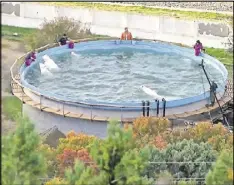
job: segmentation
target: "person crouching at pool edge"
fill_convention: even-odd
[[[30,65],[34,60],[35,62],[36,56],[36,50],[35,49],[27,55],[25,59],[25,62],[26,66],[30,66]]]
[[[66,34],[62,34],[64,35],[60,38],[59,43],[60,46],[65,45],[66,45],[69,40]]]
[[[121,40],[132,40],[132,36],[131,32],[129,32],[127,27],[125,27],[125,31],[123,32],[121,36]]]
[[[197,40],[195,45],[194,46],[195,52],[195,56],[199,56],[201,53],[201,51],[205,52],[205,48],[204,50],[202,43],[198,40]]]

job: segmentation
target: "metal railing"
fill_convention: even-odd
[[[10,70],[12,82],[11,82],[11,88],[14,88],[12,87],[12,83],[13,81],[15,83],[21,88],[22,92],[22,94],[21,99],[24,104],[24,96],[25,90],[27,90],[32,93],[38,96],[39,96],[39,103],[41,112],[44,108],[48,108],[43,105],[42,100],[44,99],[51,100],[62,104],[62,114],[64,117],[71,113],[75,113],[73,112],[66,112],[65,109],[65,105],[80,105],[87,106],[91,109],[90,112],[89,117],[90,115],[90,120],[93,120],[93,110],[95,107],[104,108],[116,108],[121,112],[119,116],[119,117],[122,122],[123,118],[123,110],[126,109],[139,109],[139,117],[141,113],[141,115],[145,116],[145,110],[148,117],[149,116],[149,112],[153,110],[156,111],[154,115],[159,116],[159,100],[156,102],[154,108],[152,105],[154,105],[152,102],[147,104],[135,106],[126,105],[122,105],[98,103],[93,104],[93,103],[84,102],[80,101],[62,100],[58,98],[43,94],[40,93],[22,84],[20,80],[15,79],[15,78],[19,73],[20,75],[20,69],[23,64],[25,60],[25,58],[29,53],[29,52],[24,55],[16,59],[12,66],[11,66]],[[72,40],[76,43],[88,41],[107,40],[113,40],[117,38],[103,37],[99,37],[101,38],[88,38],[76,40]],[[58,43],[54,43],[52,44],[48,44],[44,46],[37,49],[38,52],[41,52],[59,45]],[[162,100],[163,106],[162,108],[163,112],[162,116],[165,117],[166,101]]]

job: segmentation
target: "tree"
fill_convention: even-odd
[[[233,149],[229,149],[231,150],[223,150],[218,158],[216,162],[209,172],[206,177],[206,184],[209,185],[221,185],[219,184],[232,185],[233,183]]]
[[[156,185],[173,185],[173,177],[169,172],[165,171],[162,172],[157,175],[156,176],[157,181],[156,179]]]
[[[65,179],[56,178],[54,178],[50,180],[45,183],[45,185],[70,185],[65,181],[63,180]]]
[[[17,123],[18,125],[14,133],[12,133],[8,136],[3,138],[2,153],[2,184],[9,185],[9,184],[13,185],[24,184],[36,184],[34,185],[40,184],[39,178],[46,176],[46,164],[44,160],[43,155],[37,150],[40,144],[40,140],[39,135],[35,132],[33,123],[32,125],[29,120],[25,118],[18,118]]]
[[[143,184],[150,184],[151,180],[144,176],[144,171],[147,165],[149,154],[149,150],[146,148],[140,149],[136,149],[136,147],[132,131],[132,129],[123,130],[117,122],[111,122],[108,126],[108,137],[103,141],[96,140],[90,148],[92,158],[97,166],[97,171],[93,168],[86,166],[82,162],[78,161],[75,165],[74,170],[69,169],[66,174],[66,181],[70,184],[96,184],[100,184],[120,185],[124,184],[128,185]]]
[[[91,184],[99,185],[108,184],[108,178],[107,174],[102,171],[101,170],[98,174],[96,171],[96,170],[90,167],[86,166],[85,165],[84,163],[77,160],[73,169],[70,169],[66,170],[66,173],[65,178],[69,185],[93,185]]]
[[[195,126],[188,129],[189,130],[184,131],[174,130],[170,133],[163,132],[162,136],[165,141],[169,143],[175,143],[179,141],[181,141],[185,139],[188,140],[193,139],[194,142],[199,143],[203,142],[207,142],[212,145],[213,149],[217,151],[221,151],[225,148],[229,148],[233,146],[233,135],[229,132],[227,128],[226,128],[221,124],[216,124],[214,125],[208,122],[202,122]]]
[[[180,181],[179,180],[178,185],[196,185],[199,184],[195,181]]]
[[[162,133],[166,132],[167,130],[170,126],[170,121],[167,119],[163,118],[143,117],[139,117],[141,118],[136,119],[133,124],[133,132],[137,142],[139,146],[145,146],[146,144],[150,144],[156,146],[160,146],[158,147],[162,148],[166,146],[166,141],[160,136],[158,136]]]
[[[55,156],[56,154],[56,150],[48,145],[46,144],[41,144],[38,148],[38,152],[43,154],[44,157],[47,165],[47,171],[49,172],[46,174],[50,177],[54,177],[57,173],[58,166],[57,161]]]
[[[34,33],[33,33],[25,38],[26,43],[29,47],[31,49],[35,49],[44,46],[44,45],[53,43],[58,42],[59,37],[61,37],[65,32],[69,38],[77,39],[87,37],[91,35],[91,34],[88,27],[80,22],[73,19],[70,19],[66,17],[58,17],[53,20],[49,21],[45,20],[40,29]]]
[[[64,149],[69,149],[77,151],[84,148],[88,148],[97,138],[94,136],[90,136],[83,133],[80,133],[76,134],[75,132],[71,131],[67,136],[66,138],[62,138],[59,140],[59,144],[57,148],[57,154],[59,154],[63,153]]]
[[[68,149],[64,149],[63,153],[58,155],[57,157],[58,161],[58,166],[59,174],[62,178],[64,176],[64,172],[68,167],[73,168],[75,163],[76,158],[77,159],[83,162],[84,162],[85,165],[94,167],[95,169],[95,165],[89,154],[88,150],[86,149],[81,149],[77,151],[76,150]]]
[[[205,143],[201,143],[199,144],[195,143],[191,140],[183,140],[183,141],[176,143],[168,145],[165,149],[161,151],[153,148],[150,161],[157,163],[155,164],[151,163],[149,167],[148,171],[151,170],[150,177],[151,177],[155,174],[159,173],[166,170],[172,174],[174,178],[205,178],[206,173],[208,172],[211,166],[210,162],[214,162],[216,158],[216,154],[209,144]],[[193,161],[195,163],[189,163]],[[157,162],[162,162],[159,164]],[[176,163],[169,163],[174,162]]]

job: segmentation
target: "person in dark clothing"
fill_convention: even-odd
[[[218,86],[213,80],[210,88],[210,96],[211,104],[209,105],[213,106],[215,102],[215,99],[216,91],[218,87]]]
[[[31,59],[33,62],[36,58],[36,50],[34,50],[28,54],[25,59]]]
[[[35,61],[36,57],[36,50],[34,50],[28,54],[25,58],[25,64],[26,66],[30,66],[33,61]]]
[[[62,45],[66,45],[68,40],[68,38],[66,34],[65,34],[60,38],[59,43],[60,47]]]

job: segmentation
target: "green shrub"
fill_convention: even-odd
[[[183,141],[171,144],[168,145],[165,149],[160,151],[157,149],[152,149],[151,152],[150,161],[155,163],[151,163],[147,170],[149,177],[154,177],[154,174],[160,173],[162,171],[167,171],[172,174],[174,178],[205,178],[206,173],[207,173],[213,164],[205,162],[214,162],[216,158],[216,153],[208,143],[201,143],[197,144],[191,140],[183,140]],[[175,163],[167,163],[169,162],[177,162]],[[156,163],[158,162],[165,162],[163,163]],[[193,161],[195,163],[189,163]]]
[[[206,177],[206,184],[209,185],[221,185],[219,184],[232,185],[233,183],[233,149],[229,149],[231,150],[225,150],[221,153],[216,162],[213,166],[211,170],[209,172]]]
[[[60,17],[59,18],[55,18],[55,19],[50,21],[46,21],[42,24],[40,29],[33,33],[28,35],[25,37],[25,41],[29,49],[35,49],[44,46],[44,45],[57,42],[64,33],[67,34],[68,37],[73,39],[77,39],[87,37],[92,35],[86,25],[84,25],[80,22],[75,21],[74,19],[70,19],[66,17]]]

